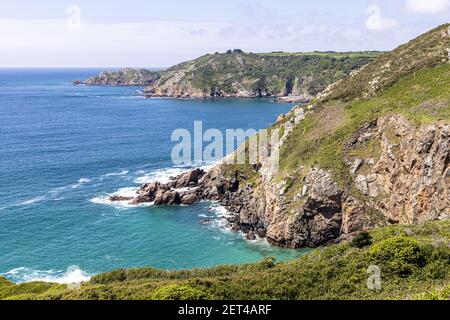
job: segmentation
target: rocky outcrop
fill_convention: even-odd
[[[390,224],[411,224],[450,218],[450,123],[448,117],[448,97],[445,93],[448,87],[448,57],[442,57],[443,44],[449,42],[443,26],[383,56],[377,61],[330,87],[314,99],[314,104],[294,107],[288,114],[279,117],[273,127],[280,129],[282,136],[277,143],[279,148],[283,147],[289,161],[280,175],[274,165],[279,154],[275,152],[259,155],[257,164],[240,166],[229,165],[229,159],[246,150],[245,144],[209,171],[194,170],[173,179],[167,184],[154,183],[142,186],[137,197],[129,200],[135,203],[150,202],[157,204],[191,204],[201,200],[216,200],[230,211],[229,222],[233,229],[243,231],[249,239],[264,237],[272,244],[288,247],[313,247],[349,239],[361,231]],[[386,88],[401,77],[415,72],[422,67],[426,69],[423,75],[415,74],[414,79],[404,80],[401,94],[394,90],[394,98],[387,93],[379,93],[380,88]],[[383,85],[361,96],[358,87],[368,85],[374,87],[373,74],[383,73]],[[412,122],[414,109],[426,116],[427,122]],[[360,99],[370,99],[374,94],[379,96],[370,101]],[[295,81],[291,78],[288,92]],[[330,150],[337,154],[330,157]],[[363,119],[374,119],[365,123]],[[423,62],[415,57],[423,57]],[[353,100],[357,91],[357,100]],[[368,113],[367,108],[374,108]]]
[[[160,75],[160,71],[153,71],[142,69],[125,68],[117,71],[105,71],[95,76],[89,78],[85,80],[76,80],[72,83],[75,85],[102,86],[147,86],[152,84],[159,79]]]
[[[182,63],[162,71],[137,70],[128,68],[113,72],[107,71],[83,81],[79,80],[74,81],[74,85],[81,85],[145,86],[144,92],[147,97],[200,98],[230,97],[241,98],[280,97],[290,97],[278,102],[295,103],[309,99],[335,81],[344,77],[354,70],[374,60],[378,53],[331,54],[259,54],[245,53],[240,50],[236,50],[223,54],[209,54],[194,60]]]
[[[312,96],[305,94],[307,95],[290,95],[286,96],[278,97],[276,101],[278,102],[285,103],[292,103],[297,104],[304,103],[308,103],[312,97]]]
[[[177,177],[172,177],[169,182],[164,184],[156,182],[145,184],[139,189],[135,198],[127,198],[112,196],[108,199],[111,201],[130,201],[131,204],[152,203],[156,205],[189,205],[199,201],[202,197],[201,190],[198,186],[200,180],[206,173],[200,169],[196,169],[185,173]]]
[[[237,97],[244,98],[267,97],[287,97],[278,102],[298,103],[309,99],[335,81],[373,60],[377,54],[349,56],[342,54],[341,58],[311,53],[310,55],[295,55],[283,54],[274,55],[266,54],[248,54],[239,50],[222,54],[207,55],[167,69],[157,81],[145,89],[145,93],[150,97],[204,98],[219,97]]]
[[[365,133],[363,139],[375,140],[379,144],[380,152],[377,160],[371,157],[358,159],[361,165],[354,170],[355,182],[356,187],[366,201],[365,205],[380,213],[386,221],[393,223],[410,224],[450,217],[450,124],[443,122],[420,126],[416,126],[402,116],[396,115],[390,115],[378,119],[376,126],[369,134]],[[352,228],[350,224],[345,231],[351,231],[358,228]],[[347,157],[347,161],[354,161],[353,157]]]
[[[293,198],[285,194],[286,181],[277,182],[269,167],[271,158],[261,159],[260,165],[253,167],[259,178],[257,184],[251,184],[239,176],[239,172],[230,173],[226,164],[220,163],[208,172],[197,169],[171,179],[167,184],[151,183],[143,186],[135,199],[129,199],[133,203],[153,202],[157,205],[193,204],[201,200],[217,200],[230,211],[229,223],[233,229],[243,231],[249,239],[264,237],[272,244],[289,247],[314,247],[331,242],[348,239],[357,233],[374,227],[396,223],[409,224],[450,217],[450,124],[438,123],[418,127],[399,115],[389,115],[378,119],[376,123],[368,123],[349,138],[344,147],[347,152],[376,142],[380,147],[378,154],[364,157],[346,156],[350,175],[354,176],[354,188],[342,188],[334,179],[332,172],[317,167],[305,168],[304,180]],[[307,108],[297,108],[304,111],[293,110],[291,120],[283,124],[294,123],[304,118]]]

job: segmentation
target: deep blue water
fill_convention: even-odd
[[[271,247],[262,241],[250,242],[243,239],[241,235],[223,230],[215,224],[204,226],[199,223],[206,216],[216,216],[220,210],[213,204],[204,202],[190,207],[131,207],[118,204],[114,206],[105,202],[105,197],[112,193],[138,187],[144,181],[165,178],[184,169],[173,166],[169,156],[174,145],[170,138],[172,131],[177,128],[192,129],[194,120],[203,120],[203,128],[247,128],[261,129],[272,123],[279,114],[290,110],[290,105],[272,103],[267,100],[225,100],[201,101],[142,98],[134,92],[141,88],[93,87],[73,87],[70,82],[95,74],[100,70],[5,70],[0,70],[0,273],[15,281],[42,279],[63,281],[120,268],[144,266],[172,269],[187,268],[256,261],[268,255],[283,259],[295,258],[303,252]]]

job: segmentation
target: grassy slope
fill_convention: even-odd
[[[417,124],[421,124],[441,120],[450,122],[450,64],[445,60],[446,56],[445,44],[450,45],[450,40],[442,40],[441,33],[448,26],[442,26],[402,46],[390,53],[386,53],[365,68],[355,76],[346,78],[335,86],[327,98],[317,102],[317,111],[309,116],[293,130],[280,152],[280,179],[288,177],[295,182],[291,185],[296,188],[301,182],[303,173],[297,169],[303,166],[308,167],[314,165],[329,169],[335,173],[335,178],[342,186],[351,185],[350,176],[343,160],[343,146],[345,141],[365,123],[374,121],[379,117],[393,112],[402,114]],[[364,99],[360,96],[369,91],[368,86],[375,72],[388,63],[392,67],[375,77],[380,79],[380,88]],[[377,146],[372,145],[360,152],[369,152],[376,157]]]
[[[326,52],[315,51],[313,52],[279,52],[261,53],[257,53],[257,55],[266,56],[313,56],[332,57],[336,58],[349,57],[360,57],[375,58],[385,53],[381,51],[372,51],[350,52],[332,52],[334,51]]]
[[[7,299],[444,299],[449,298],[450,282],[450,221],[441,221],[412,226],[393,226],[371,231],[372,244],[360,249],[349,243],[318,249],[302,257],[288,263],[277,263],[269,258],[254,264],[222,266],[213,268],[184,271],[166,271],[147,268],[143,269],[120,270],[96,276],[88,283],[83,284],[80,289],[70,289],[62,285],[39,283],[32,283],[16,285],[0,279],[0,298]],[[368,274],[366,269],[371,265],[378,265],[381,269],[381,290],[368,290],[367,285]]]
[[[287,80],[293,77],[305,78],[310,77],[307,87],[307,91],[314,95],[330,84],[347,75],[352,71],[359,68],[373,60],[377,55],[373,53],[364,54],[360,53],[330,53],[260,54],[235,53],[231,54],[208,54],[197,59],[179,64],[168,69],[163,73],[159,84],[163,85],[167,79],[171,78],[174,72],[187,71],[181,81],[190,81],[196,89],[209,90],[215,85],[230,93],[233,92],[232,83],[237,81],[246,88],[250,90],[256,87],[266,88],[271,91],[282,94]]]
[[[350,102],[335,101],[329,102],[319,108],[317,112],[313,114],[295,128],[281,151],[280,162],[280,176],[294,176],[302,174],[295,169],[303,165],[308,166],[318,164],[322,167],[333,170],[336,174],[336,178],[342,182],[348,175],[343,160],[342,154],[343,144],[351,134],[360,128],[364,123],[373,121],[380,116],[393,112],[400,113],[416,123],[427,123],[439,120],[450,121],[450,64],[447,64],[419,71],[414,75],[407,76],[390,88],[385,90],[383,94],[368,100],[354,100]]]
[[[415,226],[393,226],[371,231],[374,243],[369,246],[359,249],[349,244],[342,244],[319,249],[291,262],[278,264],[269,259],[253,264],[234,266],[222,266],[208,269],[172,272],[152,269],[119,270],[95,277],[79,289],[69,289],[65,286],[42,283],[33,283],[16,285],[0,278],[0,298],[23,299],[204,299],[212,298],[219,299],[450,299],[450,221],[437,221]],[[420,124],[438,120],[448,121],[450,117],[450,64],[443,62],[443,43],[437,36],[447,25],[427,34],[389,54],[385,54],[355,77],[348,78],[337,86],[329,99],[318,104],[318,109],[299,125],[295,127],[281,153],[281,174],[291,177],[291,187],[301,180],[301,173],[296,169],[303,165],[318,164],[333,171],[342,184],[348,183],[348,174],[342,159],[342,143],[365,122],[391,112],[397,112]],[[367,85],[372,73],[388,61],[394,64],[391,74],[383,74],[381,87],[368,99],[361,99],[361,94],[370,89]],[[367,267],[373,264],[379,265],[382,272],[382,290],[376,291],[367,289]],[[376,153],[377,146],[369,145],[366,149],[353,151]]]

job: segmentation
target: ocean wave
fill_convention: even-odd
[[[90,280],[91,275],[77,266],[74,265],[69,267],[65,271],[61,270],[36,270],[28,268],[22,267],[13,269],[3,275],[9,278],[18,283],[25,282],[30,282],[39,281],[56,283],[63,284],[71,284],[85,282]]]
[[[211,202],[211,204],[208,209],[208,210],[213,216],[213,218],[211,222],[210,221],[210,226],[219,230],[226,233],[230,233],[232,228],[231,229],[231,224],[229,223],[228,218],[232,216],[232,213],[229,211],[223,206],[216,202]]]
[[[153,203],[134,204],[130,204],[129,201],[112,201],[109,199],[111,196],[132,197],[136,197],[137,188],[132,187],[125,187],[127,188],[122,188],[115,192],[104,196],[99,196],[95,197],[90,200],[93,203],[97,204],[113,206],[117,209],[129,209],[139,207],[148,207],[153,205]]]
[[[237,234],[249,243],[260,245],[269,245],[270,246],[268,242],[265,238],[261,238],[257,235],[255,235],[255,239],[251,240],[247,239],[245,233],[241,231],[236,232],[232,230],[232,226],[228,220],[228,218],[232,217],[234,214],[226,209],[225,207],[216,202],[212,202],[208,209],[214,216],[210,223],[210,226],[224,233],[231,234]]]
[[[197,167],[187,164],[189,165],[179,165],[150,171],[140,170],[132,173],[131,176],[138,176],[133,179],[133,183],[140,185],[152,182],[168,183],[171,177],[176,177]],[[114,207],[117,209],[127,209],[146,206],[152,206],[154,203],[147,203],[135,205],[129,203],[129,201],[111,201],[108,199],[112,196],[117,196],[133,198],[137,196],[138,186],[128,187],[122,188],[115,192],[106,195],[96,196],[89,201],[96,204],[109,205]],[[119,172],[114,172],[103,175],[105,177],[123,176],[129,174],[129,170],[124,170]],[[198,167],[206,171],[215,164],[205,164],[204,166]],[[178,189],[178,191],[185,191],[190,188],[184,188],[182,189]]]
[[[81,178],[77,181],[79,182],[70,186],[73,190],[74,189],[81,187],[84,184],[88,183],[92,181],[92,179],[86,178]],[[64,186],[63,188],[59,188],[63,190],[64,190]]]
[[[171,177],[174,177],[190,170],[187,168],[180,168],[172,167],[170,168],[160,169],[146,173],[141,176],[134,179],[134,182],[138,184],[143,184],[151,182],[156,182],[165,183],[169,182]]]
[[[54,188],[48,191],[46,194],[34,197],[30,199],[22,201],[14,205],[21,206],[26,206],[31,205],[45,201],[59,201],[65,199],[65,197],[60,195],[64,192],[71,189],[77,189],[93,180],[89,178],[80,178],[77,183],[61,187]]]
[[[31,199],[23,201],[17,204],[20,206],[24,206],[31,205],[36,203],[41,202],[47,199],[47,197],[45,196],[38,196]]]
[[[119,176],[123,176],[128,174],[130,172],[127,170],[122,170],[124,171],[116,172],[108,173],[103,176],[105,177]]]
[[[134,179],[134,182],[138,184],[143,184],[153,182],[168,183],[171,177],[175,177],[194,169],[197,168],[207,171],[213,167],[216,162],[212,163],[208,163],[200,166],[191,165],[193,164],[177,165],[161,169],[159,169],[148,172],[141,170],[136,173],[142,175]]]
[[[119,100],[128,100],[141,99],[145,99],[146,97],[142,95],[136,95],[134,96],[124,96],[116,97],[112,97],[112,99]]]

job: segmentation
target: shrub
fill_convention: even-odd
[[[113,282],[122,282],[127,280],[127,270],[123,269],[119,269],[111,272],[106,273],[97,275],[93,277],[92,276],[91,283],[98,284],[105,284]]]
[[[151,296],[153,300],[205,300],[210,298],[210,295],[197,288],[186,285],[170,284],[172,285],[167,285],[157,289],[153,292]]]
[[[382,271],[401,276],[408,276],[418,268],[423,267],[426,263],[426,253],[417,240],[404,236],[396,236],[398,237],[389,238],[374,245],[369,252],[370,259],[381,267]]]
[[[369,246],[372,244],[372,239],[371,235],[367,232],[362,232],[352,240],[352,246],[356,247],[361,249],[362,248]]]
[[[269,269],[274,267],[275,265],[276,267],[276,258],[269,256],[264,258],[260,261],[257,263],[260,265],[261,269]]]

